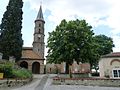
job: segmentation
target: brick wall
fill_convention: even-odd
[[[74,61],[72,65],[71,64],[70,69],[71,73],[90,73],[90,64],[88,63],[84,63],[80,64],[82,63],[78,64]],[[46,73],[65,73],[66,64],[65,63],[57,64],[51,63],[53,64],[47,64],[46,67]]]

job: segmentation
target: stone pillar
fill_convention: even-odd
[[[3,54],[1,52],[0,54],[0,60],[2,60],[2,58]]]
[[[66,63],[64,62],[62,63],[61,64],[61,73],[65,73],[66,71]]]
[[[40,74],[44,74],[44,65],[40,65]]]
[[[32,73],[32,65],[28,65],[28,71],[29,69]]]

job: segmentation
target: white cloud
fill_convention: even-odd
[[[120,22],[120,13],[118,9],[120,8],[120,5],[119,5],[116,3],[111,10],[109,14],[109,18],[107,20],[107,24],[112,28],[114,29],[111,31],[114,35],[115,34],[120,33],[120,29],[119,31],[120,27],[120,24],[119,26]]]
[[[115,52],[119,52],[118,51],[120,52],[120,36],[114,35],[113,37],[112,35],[115,45],[117,46],[113,48],[114,53]]]
[[[97,27],[99,25],[106,25],[113,29],[109,32],[113,35],[110,37],[112,37],[115,44],[116,48],[114,48],[114,51],[120,51],[120,44],[117,42],[120,42],[120,36],[119,36],[116,34],[120,33],[120,15],[119,7],[120,8],[119,2],[120,4],[120,0],[44,0],[43,3],[43,7],[44,11],[47,9],[51,11],[51,15],[49,16],[48,17],[49,21],[51,21],[55,23],[55,26],[60,23],[61,20],[64,19],[70,20],[71,19],[76,19],[76,15],[78,19],[86,19],[88,23],[90,23],[93,27]],[[29,0],[29,1],[31,5],[31,9],[39,10],[38,9],[40,4],[40,0]],[[101,19],[99,18],[104,18],[102,17],[106,17],[106,19]]]

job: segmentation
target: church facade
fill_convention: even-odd
[[[18,62],[18,64],[19,66],[27,69],[31,71],[33,72],[31,73],[38,74],[43,74],[44,72],[44,59],[45,61],[44,56],[44,50],[45,46],[44,39],[45,35],[44,34],[44,25],[45,23],[42,11],[42,7],[40,5],[40,7],[37,17],[35,21],[34,36],[33,45],[32,43],[33,47],[23,47],[21,60]]]

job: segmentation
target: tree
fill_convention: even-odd
[[[91,60],[93,56],[94,55],[90,55],[94,53],[93,38],[92,38],[94,34],[92,30],[91,31],[92,27],[93,26],[88,25],[85,20],[77,20],[79,19],[67,22],[66,20],[62,20],[59,26],[56,27],[55,31],[54,31],[50,33],[49,34],[48,42],[46,43],[48,43],[47,47],[49,48],[47,58],[48,62],[53,63],[57,63],[66,62],[67,66],[67,67],[72,64],[74,60],[78,62],[83,62],[81,63],[87,62],[91,62],[88,60]],[[67,70],[68,72],[68,69]]]
[[[108,54],[114,51],[112,49],[114,46],[113,41],[111,37],[108,37],[104,35],[97,35],[94,37],[96,44],[98,44],[98,49],[97,50],[100,56],[103,55]]]
[[[94,63],[92,63],[93,65],[92,66],[96,71],[97,73],[98,68],[99,70],[98,63],[98,62],[101,56],[104,55],[108,54],[114,51],[112,49],[114,46],[113,41],[111,37],[108,37],[104,35],[97,35],[93,37],[94,39],[94,40],[96,47],[95,45],[97,56],[98,57],[94,57]]]
[[[3,58],[6,59],[10,58],[9,57],[9,56],[13,56],[17,59],[15,60],[19,60],[21,56],[23,42],[22,37],[21,31],[22,27],[22,14],[23,14],[22,10],[23,4],[22,0],[9,0],[9,5],[8,3],[7,9],[3,16],[1,25],[0,26],[0,33],[1,31],[0,40],[0,52],[4,53],[3,54]]]

